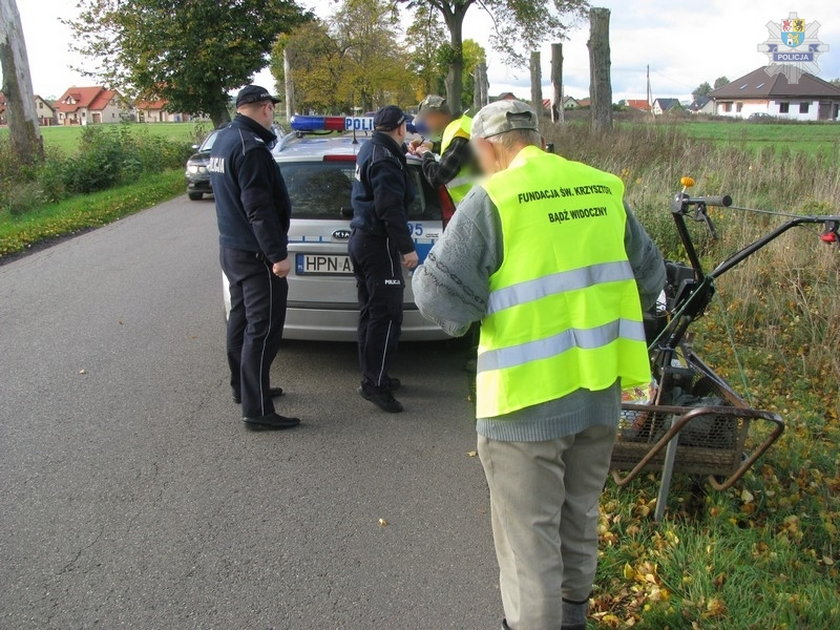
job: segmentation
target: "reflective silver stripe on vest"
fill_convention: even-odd
[[[446,183],[447,189],[457,188],[461,186],[469,185],[472,186],[476,178],[472,176],[463,176],[459,177],[456,177]]]
[[[554,357],[574,348],[587,349],[596,349],[607,345],[620,338],[646,343],[645,331],[643,323],[626,319],[618,319],[598,327],[587,329],[569,329],[550,337],[509,347],[486,351],[478,356],[478,371],[483,372],[519,366],[535,361]]]
[[[499,311],[515,306],[540,299],[547,296],[584,288],[602,283],[629,280],[635,278],[628,260],[598,264],[553,274],[536,279],[512,285],[492,292],[488,299],[487,315],[491,315]]]

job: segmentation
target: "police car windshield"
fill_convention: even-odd
[[[341,208],[351,208],[351,194],[355,171],[355,162],[295,162],[279,164],[288,190],[292,205],[292,217],[300,219],[342,219]],[[438,220],[442,217],[437,197],[425,183],[418,168],[412,168],[411,172],[419,193],[408,211],[408,219],[412,221],[423,220]]]

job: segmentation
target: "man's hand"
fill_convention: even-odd
[[[419,263],[418,252],[414,251],[407,254],[402,254],[402,265],[408,269],[411,270],[415,269]]]
[[[416,156],[420,157],[424,154],[432,149],[432,145],[431,142],[425,141],[422,139],[414,139],[409,145],[409,152]]]
[[[287,277],[291,270],[289,258],[286,258],[273,264],[272,268],[272,272],[278,277],[283,278]]]

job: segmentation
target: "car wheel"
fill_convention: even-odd
[[[203,196],[203,193],[198,192],[198,193],[193,192],[189,192],[188,195],[189,199],[195,201],[202,200]]]

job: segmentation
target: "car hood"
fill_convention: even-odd
[[[195,163],[204,163],[208,162],[210,156],[210,152],[197,152],[190,156],[186,164]]]

